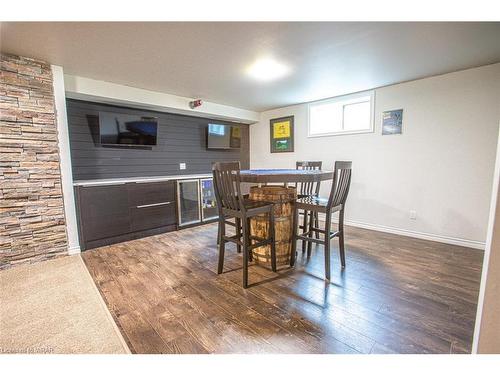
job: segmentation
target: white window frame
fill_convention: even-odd
[[[319,137],[335,136],[346,135],[359,134],[374,133],[374,123],[375,101],[375,90],[370,91],[362,92],[354,94],[346,95],[320,101],[310,102],[307,107],[308,111],[308,137],[312,138]],[[335,131],[316,134],[311,134],[311,106],[327,104],[331,103],[344,102],[348,102],[343,105],[344,108],[346,104],[347,105],[362,102],[362,100],[356,101],[356,99],[360,99],[368,96],[370,97],[370,128],[368,129],[345,131]],[[344,112],[342,110],[342,117],[341,119],[343,127],[344,116]]]

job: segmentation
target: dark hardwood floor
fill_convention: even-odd
[[[313,246],[313,253],[309,260],[299,251],[296,269],[284,269],[275,274],[259,266],[250,266],[249,279],[254,285],[245,291],[242,287],[241,257],[230,244],[226,252],[225,273],[217,276],[216,224],[211,224],[90,250],[83,253],[83,258],[132,352],[139,353],[470,353],[471,347],[483,252],[477,250],[350,227],[346,228],[347,268],[341,272],[338,256],[338,241],[332,241],[332,282],[324,283],[323,249]]]

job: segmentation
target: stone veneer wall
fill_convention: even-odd
[[[0,58],[0,219],[0,270],[22,262],[32,262],[66,254],[67,244],[60,172],[58,143],[51,68],[48,64],[33,59],[15,56],[1,53]]]

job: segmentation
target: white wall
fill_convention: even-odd
[[[250,168],[294,168],[296,160],[323,160],[325,169],[331,168],[335,160],[353,160],[353,178],[346,210],[346,220],[355,225],[484,249],[494,167],[500,110],[500,64],[486,66],[376,89],[375,104],[375,132],[370,134],[307,138],[307,105],[303,104],[262,112],[259,123],[250,126]],[[295,153],[269,154],[269,119],[288,115],[295,115]],[[381,136],[382,111],[403,108],[403,135]],[[417,220],[409,220],[409,210],[417,210]],[[331,184],[323,183],[322,194],[327,195]]]
[[[493,192],[491,200],[489,223],[486,246],[483,262],[482,275],[475,326],[472,353],[490,354],[491,353],[500,354],[500,317],[498,313],[500,310],[500,301],[498,297],[500,294],[500,194],[499,186],[500,178],[500,152],[497,151],[494,180],[493,183]],[[497,150],[500,150],[500,138],[499,136]]]
[[[62,186],[64,205],[66,226],[66,230],[68,238],[68,254],[74,254],[80,252],[79,240],[77,222],[73,183],[70,148],[69,133],[67,119],[65,89],[63,68],[59,66],[53,65],[51,66],[53,77],[53,86],[58,134],[58,140]]]

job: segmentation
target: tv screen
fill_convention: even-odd
[[[154,117],[145,117],[130,115],[108,112],[99,112],[99,123],[100,143],[104,145],[136,145],[153,146],[157,144],[158,119]]]
[[[239,126],[228,125],[220,124],[208,124],[207,141],[207,149],[239,149],[241,146],[241,130]]]

